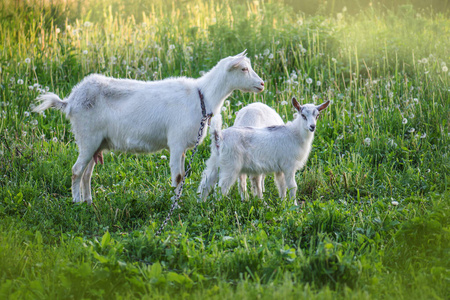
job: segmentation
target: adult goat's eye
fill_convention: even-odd
[[[242,68],[243,73],[244,72],[247,72],[248,70],[248,68]]]

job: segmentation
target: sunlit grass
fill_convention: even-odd
[[[67,6],[44,3],[18,8],[7,2],[0,13],[0,230],[0,295],[9,298],[90,298],[120,296],[127,298],[189,296],[193,298],[336,298],[445,298],[448,293],[448,255],[449,93],[450,25],[447,15],[416,10],[411,6],[402,6],[395,12],[369,7],[355,16],[345,12],[308,16],[276,3],[252,1],[243,3],[190,1],[183,5],[153,3],[127,7],[120,1],[88,3],[84,8],[69,1]],[[226,127],[233,123],[236,112],[248,103],[262,101],[275,108],[285,121],[292,120],[294,111],[289,104],[292,96],[306,103],[328,99],[333,102],[320,119],[310,158],[304,170],[297,174],[298,198],[305,201],[303,209],[278,199],[274,181],[268,176],[264,202],[253,198],[242,204],[236,187],[226,199],[212,195],[206,203],[197,204],[196,189],[209,152],[209,139],[201,146],[185,189],[181,209],[176,211],[165,232],[158,238],[155,233],[169,209],[172,192],[167,152],[138,156],[114,151],[105,155],[105,165],[96,166],[92,181],[95,206],[70,205],[71,169],[78,153],[68,121],[60,112],[51,110],[40,115],[31,113],[37,96],[48,90],[64,97],[86,74],[101,73],[112,77],[153,80],[174,76],[198,77],[226,56],[236,54],[247,48],[254,69],[266,82],[266,91],[258,95],[234,92],[225,104],[223,113]]]

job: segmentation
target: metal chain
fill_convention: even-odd
[[[189,172],[191,169],[191,165],[192,163],[202,136],[204,128],[206,124],[212,117],[212,113],[207,114],[205,112],[200,123],[200,127],[198,133],[197,140],[194,147],[187,167],[184,175],[180,183],[178,193],[177,191],[176,197],[167,216],[157,232],[156,235],[159,236],[166,226],[168,221],[171,217],[176,207],[180,207],[178,205],[179,201],[181,203],[180,199],[183,189],[184,184]],[[202,108],[205,106],[202,102]],[[202,95],[201,98],[202,100]]]

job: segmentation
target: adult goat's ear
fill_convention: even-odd
[[[301,112],[302,107],[301,106],[298,101],[297,101],[295,97],[292,98],[292,103],[294,107],[295,107],[298,112]]]
[[[328,107],[328,106],[330,103],[330,102],[328,99],[327,101],[323,103],[320,105],[316,106],[316,108],[317,108],[319,112],[323,110]]]
[[[237,56],[235,57],[246,56],[247,49],[245,49],[245,50],[237,55],[235,55]]]
[[[238,68],[243,60],[244,60],[246,56],[245,55],[243,56],[239,56],[240,55],[233,57],[233,58],[230,63],[228,69],[230,70],[236,68]]]

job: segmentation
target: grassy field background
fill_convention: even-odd
[[[450,292],[449,142],[450,46],[450,21],[447,7],[427,7],[414,0],[403,6],[361,1],[312,1],[313,8],[273,1],[101,1],[2,1],[0,12],[0,299],[111,298],[330,299],[340,297],[351,299],[447,299]],[[91,73],[142,80],[154,80],[174,76],[198,77],[223,58],[246,50],[256,72],[267,82],[263,94],[232,93],[223,110],[225,126],[232,124],[238,110],[250,102],[261,101],[275,108],[285,121],[292,120],[294,111],[289,100],[295,95],[303,104],[330,99],[332,103],[320,119],[307,167],[297,173],[298,199],[306,202],[302,208],[279,198],[271,175],[266,180],[265,200],[240,201],[236,185],[226,199],[215,193],[204,203],[197,203],[196,190],[209,153],[209,139],[201,145],[183,195],[183,202],[160,237],[154,234],[170,209],[172,193],[167,151],[141,156],[114,152],[105,155],[105,164],[96,166],[92,180],[94,205],[71,205],[71,168],[78,154],[69,123],[60,112],[51,110],[39,115],[31,112],[38,94],[49,90],[65,97],[82,78]]]

